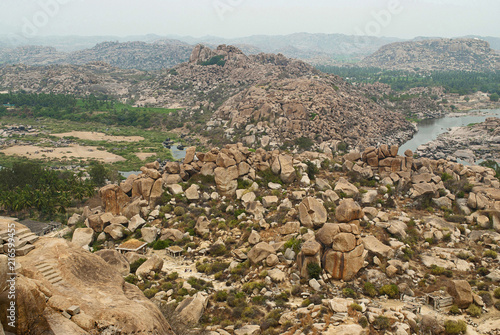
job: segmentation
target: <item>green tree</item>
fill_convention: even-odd
[[[494,93],[490,95],[490,101],[497,102],[498,102],[500,98],[499,94],[495,93]]]

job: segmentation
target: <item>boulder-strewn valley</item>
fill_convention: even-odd
[[[256,36],[214,46],[215,37],[194,46],[194,39],[102,42],[84,49],[60,49],[48,45],[0,47],[0,310],[7,310],[15,300],[15,313],[0,313],[0,334],[62,335],[273,334],[323,334],[327,335],[500,334],[500,105],[499,54],[479,38],[400,40],[374,37],[360,44],[344,35],[298,34],[278,37]],[[480,120],[464,126],[445,129],[411,149],[400,149],[426,125],[420,122],[467,116]],[[348,53],[356,62],[341,62],[333,56]]]

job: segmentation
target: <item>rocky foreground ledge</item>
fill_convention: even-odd
[[[32,290],[23,291],[21,297],[36,293],[38,304],[25,304],[28,315],[41,315],[55,334],[71,334],[57,331],[60,324],[78,334],[94,334],[105,325],[121,334],[169,334],[169,322],[176,333],[223,335],[230,334],[414,334],[420,331],[441,335],[453,321],[456,327],[465,326],[471,334],[496,334],[500,329],[500,307],[497,293],[500,282],[498,253],[500,238],[500,183],[492,169],[458,164],[445,160],[415,159],[409,150],[400,157],[397,146],[372,147],[341,156],[310,152],[294,155],[281,151],[251,150],[237,143],[202,153],[190,147],[183,162],[151,163],[119,185],[108,185],[99,190],[103,206],[84,209],[71,217],[66,228],[57,235],[70,237],[71,243],[55,238],[42,238],[34,242],[35,249],[20,258],[26,283]],[[66,284],[54,288],[46,276],[49,265]],[[120,254],[116,247],[149,244],[144,255],[141,249]],[[71,306],[80,306],[80,314],[73,314]]]

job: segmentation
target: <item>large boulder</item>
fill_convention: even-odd
[[[195,233],[199,235],[200,236],[210,233],[209,226],[210,226],[210,222],[206,216],[202,216],[198,217],[196,224],[194,228]]]
[[[331,249],[326,252],[323,256],[322,261],[323,269],[329,273],[330,273],[333,278],[339,280],[341,279],[347,281],[352,280],[361,268],[363,267],[364,261],[363,255],[364,249],[363,245],[361,244],[351,251],[346,253],[337,251]]]
[[[265,259],[270,255],[272,254],[276,254],[276,250],[269,244],[265,242],[261,242],[257,244],[248,252],[247,256],[250,261],[255,264],[257,264],[261,262]]]
[[[363,212],[360,206],[351,198],[347,198],[340,201],[339,205],[336,209],[335,214],[336,219],[340,222],[349,222],[355,220],[361,219],[363,216]]]
[[[343,252],[348,252],[352,250],[356,247],[356,238],[354,234],[350,233],[339,233],[333,237],[332,248],[333,250]]]
[[[173,334],[168,323],[158,307],[152,302],[135,286],[125,282],[122,276],[100,257],[85,250],[63,239],[55,238],[44,238],[37,241],[35,249],[25,256],[15,259],[21,265],[17,277],[16,289],[18,314],[17,329],[6,329],[7,331],[22,334],[103,334],[113,331],[108,327],[113,325],[124,334]],[[82,317],[73,316],[71,321],[46,304],[47,296],[59,296],[58,303],[53,306],[79,306]],[[57,273],[63,281],[53,286],[43,274],[51,269]],[[0,300],[0,309],[6,312],[8,300]],[[85,327],[85,331],[76,325]]]
[[[103,259],[107,263],[115,270],[123,276],[127,276],[130,272],[130,265],[126,258],[116,250],[106,249],[108,250],[101,250],[94,253]]]
[[[78,228],[74,231],[72,239],[72,243],[80,247],[87,247],[93,242],[94,234],[94,230],[90,228]]]
[[[136,271],[136,275],[142,278],[145,278],[150,275],[151,272],[157,272],[161,271],[164,262],[161,258],[156,255],[154,255],[150,258],[139,267]]]
[[[289,155],[281,155],[277,158],[279,159],[280,167],[280,176],[281,180],[285,183],[292,183],[296,178],[296,172],[293,166],[293,157]]]
[[[146,242],[149,243],[151,243],[157,240],[159,230],[155,227],[143,227],[141,230],[142,239]]]
[[[217,187],[217,189],[222,196],[232,197],[235,195],[237,187],[237,179],[239,175],[238,167],[236,165],[227,168],[221,167],[217,167],[214,171],[215,180]]]
[[[310,197],[305,198],[299,206],[299,219],[302,224],[303,225],[310,228],[317,227],[321,227],[327,220],[327,212],[324,206],[317,199]]]
[[[473,302],[473,298],[472,291],[470,284],[465,280],[451,280],[448,284],[448,293],[452,296],[454,300],[454,304],[455,304],[460,308],[466,308]]]
[[[117,185],[107,185],[100,189],[99,194],[104,208],[106,212],[110,212],[116,215],[120,214],[124,206],[129,203],[130,199],[122,189]]]
[[[348,196],[355,196],[359,194],[359,192],[358,188],[354,185],[348,182],[345,178],[341,177],[335,186],[334,191],[339,192],[341,192]]]
[[[375,255],[379,257],[388,258],[392,258],[394,254],[394,250],[390,247],[386,245],[381,242],[375,237],[370,235],[363,238],[362,241],[365,248],[367,250]]]
[[[176,318],[181,322],[186,325],[194,325],[198,323],[208,303],[208,297],[205,292],[197,292],[193,297],[189,297],[183,300],[177,307],[175,311],[177,313]]]

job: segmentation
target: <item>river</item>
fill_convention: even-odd
[[[423,120],[417,124],[418,130],[412,139],[403,144],[400,148],[399,153],[402,154],[408,149],[412,150],[413,152],[421,145],[436,139],[441,134],[447,132],[449,128],[465,126],[472,123],[479,123],[484,121],[490,117],[500,117],[500,109],[493,109],[491,110],[477,110],[464,113],[451,114],[442,118],[430,119]]]

